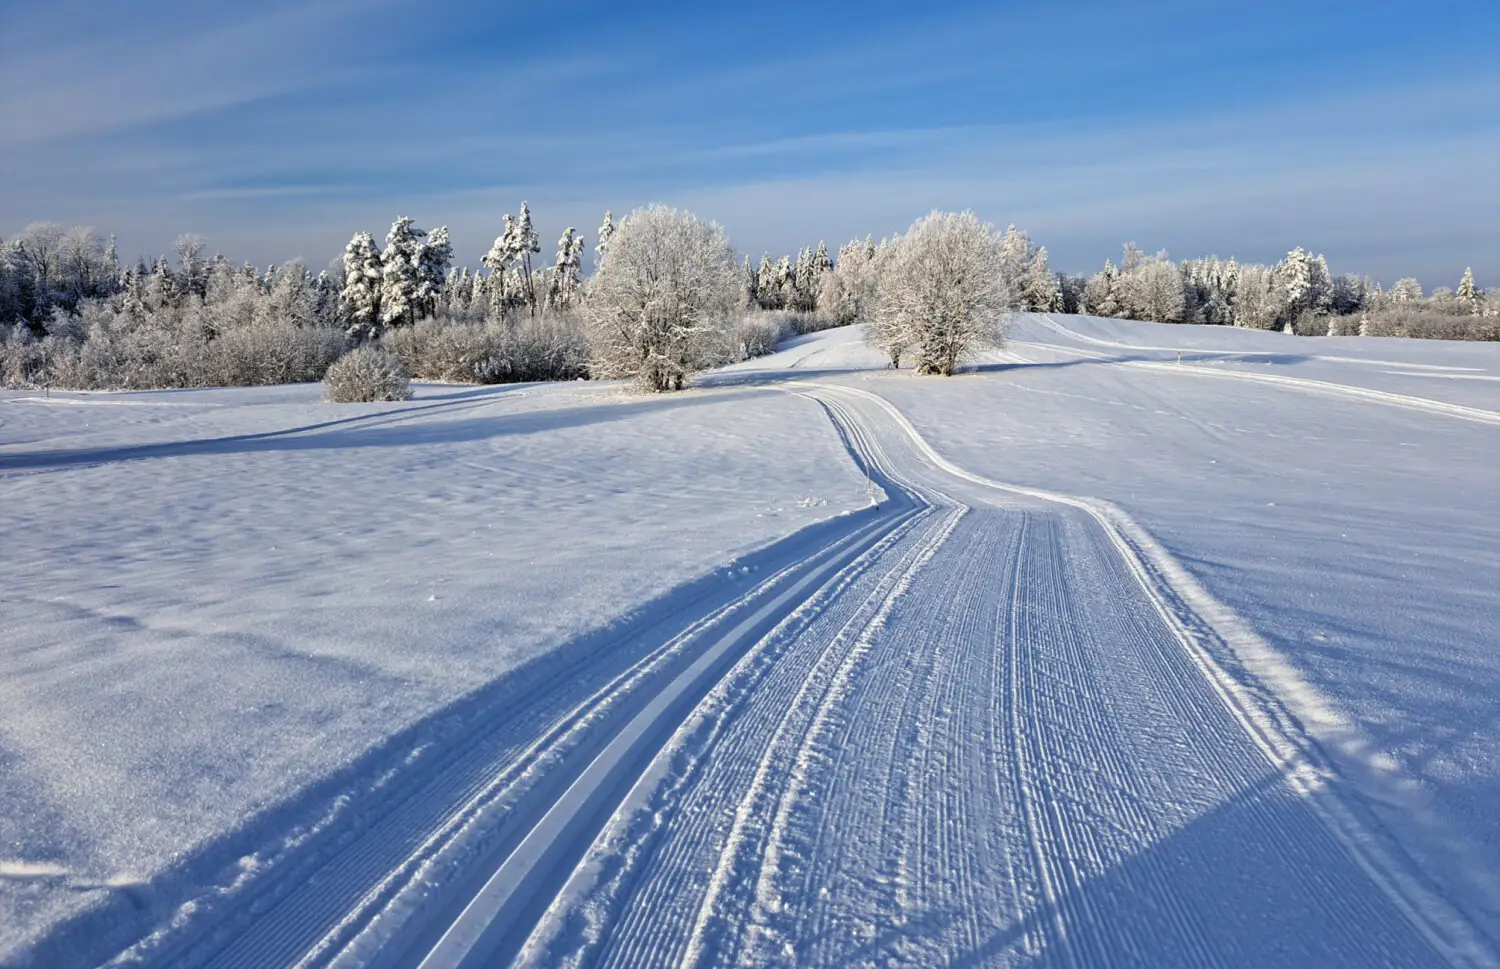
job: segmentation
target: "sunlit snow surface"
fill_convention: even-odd
[[[482,388],[423,386],[410,404],[329,406],[309,387],[133,394],[0,394],[0,954],[93,965],[146,936],[201,935],[217,918],[243,922],[266,871],[307,862],[298,845],[360,825],[362,806],[452,737],[526,699],[529,671],[570,660],[593,631],[657,603],[757,581],[756,564],[725,567],[754,548],[866,504],[867,484],[819,404],[782,391],[805,381],[873,390],[898,408],[942,456],[977,474],[1014,485],[1113,501],[1288,662],[1312,699],[1370,741],[1369,762],[1417,789],[1381,819],[1423,829],[1404,841],[1433,891],[1480,924],[1500,914],[1489,873],[1500,869],[1500,415],[1500,345],[1324,338],[1061,317],[1024,319],[1007,348],[950,381],[885,371],[852,329],[799,338],[775,356],[734,367],[685,395],[644,399],[592,384]],[[910,635],[913,603],[989,602],[986,563],[1020,540],[1015,521],[972,513],[951,537],[936,524],[911,540],[919,593],[890,616],[898,635]],[[838,947],[848,923],[777,953],[831,964],[951,958],[970,965],[1024,963],[1036,925],[973,939],[933,916],[894,941],[872,922],[868,947]],[[1199,818],[1146,860],[1197,867],[1205,898],[1258,874],[1232,802],[1214,808],[1166,782],[1168,828]],[[961,660],[972,620],[911,641],[940,651],[922,675],[960,678],[882,734],[873,720],[869,742],[963,751],[984,738],[957,731],[967,673],[990,667],[983,651]],[[847,912],[934,897],[962,909],[965,887],[902,882],[949,857],[938,827],[930,851],[853,898]],[[1134,861],[1094,881],[1079,903],[1131,915]],[[1350,926],[1330,927],[1326,940],[1286,940],[1288,954],[1352,966]],[[1157,953],[1119,953],[1119,964],[1187,964],[1205,953],[1174,949],[1163,935]],[[959,802],[995,794],[949,784],[955,832],[981,818]],[[1238,915],[1248,932],[1283,917],[1274,903]],[[645,930],[603,951],[649,960]],[[1126,606],[1104,585],[1090,589],[1095,617]],[[1077,525],[1036,525],[1031,533],[1061,544]],[[793,786],[815,784],[821,766],[795,762]],[[1029,567],[996,567],[994,581],[1024,584]],[[727,818],[699,852],[751,823]],[[1149,826],[1100,836],[1150,844]],[[855,798],[844,817],[861,818],[881,800]],[[857,857],[858,830],[827,839]],[[1043,719],[1055,671],[1032,700]],[[1086,783],[1088,763],[1056,784]],[[808,864],[838,864],[827,845]]]

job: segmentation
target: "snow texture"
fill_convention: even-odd
[[[421,385],[414,402],[328,409],[309,387],[144,394],[11,395],[0,401],[6,639],[0,658],[0,954],[42,965],[467,967],[482,965],[1500,966],[1500,656],[1499,347],[1329,338],[1030,314],[1007,345],[951,379],[891,371],[853,328],[793,339],[778,354],[724,369],[687,394],[641,400],[595,384],[474,389]]]

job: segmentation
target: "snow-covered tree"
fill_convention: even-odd
[[[877,246],[868,238],[864,240],[854,240],[840,248],[838,260],[831,272],[824,274],[819,294],[818,309],[833,319],[837,326],[870,321],[873,316],[878,276],[876,261]]]
[[[1116,285],[1119,273],[1107,259],[1104,268],[1090,277],[1084,287],[1082,300],[1084,314],[1105,317],[1116,317],[1121,313],[1121,307]]]
[[[422,251],[426,233],[415,227],[414,220],[403,216],[395,221],[388,233],[382,255],[382,274],[380,308],[382,327],[413,324],[420,314],[420,290],[422,282]]]
[[[896,244],[887,264],[881,267],[876,325],[872,337],[895,359],[909,349],[918,373],[951,375],[959,365],[982,349],[1002,343],[1007,312],[1015,306],[1015,295],[1007,281],[1004,242],[995,231],[972,214],[935,212],[915,222]]]
[[[439,226],[421,240],[417,252],[417,286],[415,295],[416,319],[430,318],[436,315],[444,287],[445,276],[452,260],[452,250],[447,226]]]
[[[1027,233],[1011,223],[1005,231],[1002,242],[1002,275],[1011,292],[1024,300],[1027,287],[1026,278],[1032,267],[1036,251]]]
[[[1476,288],[1472,268],[1466,267],[1456,293],[1456,299],[1462,311],[1472,315],[1480,315],[1482,311],[1482,303],[1484,294]]]
[[[559,239],[551,283],[551,304],[563,309],[573,304],[581,287],[582,275],[581,263],[585,240],[572,227],[568,227]]]
[[[509,278],[516,284],[511,287],[534,315],[538,308],[538,294],[533,276],[532,255],[540,253],[540,240],[534,228],[528,204],[523,200],[516,221],[508,224],[510,263],[513,275]]]
[[[1247,328],[1268,330],[1276,328],[1283,314],[1283,310],[1272,270],[1267,266],[1256,264],[1243,264],[1241,268],[1237,287],[1232,306],[1234,325]]]
[[[777,264],[773,261],[768,251],[763,256],[759,267],[756,291],[761,308],[769,310],[783,308],[781,289],[777,274]]]
[[[1138,261],[1132,271],[1121,273],[1122,302],[1130,318],[1160,322],[1179,323],[1183,321],[1186,305],[1185,289],[1181,271],[1168,257],[1165,252],[1160,252],[1154,257]]]
[[[515,230],[513,217],[507,213],[504,217],[505,226],[501,235],[497,236],[492,245],[481,261],[483,266],[490,270],[490,275],[480,287],[485,291],[491,312],[498,316],[503,312],[507,301],[506,280],[513,258],[512,248]]]
[[[1423,291],[1419,282],[1414,278],[1402,278],[1397,281],[1388,293],[1390,301],[1398,304],[1407,303],[1407,304],[1420,302],[1423,298]]]
[[[1062,293],[1059,277],[1050,269],[1046,247],[1036,248],[1031,264],[1022,280],[1022,298],[1027,311],[1048,313],[1062,311]]]
[[[595,248],[596,258],[596,265],[603,260],[617,228],[611,211],[607,210],[598,231],[598,242]]]
[[[1331,280],[1326,263],[1321,255],[1314,256],[1297,246],[1274,269],[1275,282],[1282,292],[1281,301],[1289,319],[1294,319],[1305,313],[1326,312],[1331,302]]]
[[[759,275],[748,254],[744,258],[742,273],[746,290],[746,301],[749,308],[757,308],[759,304]]]
[[[592,281],[584,311],[590,327],[594,374],[601,377],[630,377],[652,392],[682,389],[689,374],[709,364],[725,341],[729,318],[742,305],[743,293],[738,265],[723,229],[714,223],[705,223],[690,213],[658,205],[634,211],[616,233]]]
[[[367,340],[378,335],[382,327],[381,300],[383,272],[382,256],[369,232],[358,232],[346,247],[343,257],[344,284],[339,297],[347,322],[347,333],[354,340]]]

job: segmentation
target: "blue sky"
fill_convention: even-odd
[[[178,233],[196,231],[233,258],[263,262],[301,256],[322,267],[359,228],[381,235],[398,213],[452,228],[459,260],[475,264],[509,212],[528,199],[547,242],[571,223],[592,236],[603,212],[664,200],[723,222],[740,250],[756,254],[897,231],[932,208],[971,208],[988,221],[1022,225],[1063,270],[1095,269],[1127,239],[1183,257],[1211,252],[1270,262],[1296,244],[1326,253],[1334,269],[1449,286],[1472,264],[1482,285],[1500,285],[1500,5],[1489,3],[990,3],[520,4],[346,0],[125,4],[111,0],[0,1],[0,235],[42,218],[117,232],[125,254],[163,252]]]

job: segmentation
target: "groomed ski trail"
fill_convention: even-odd
[[[1388,835],[1375,808],[1420,820],[1421,799],[1248,627],[1214,599],[1143,529],[1111,504],[987,480],[945,460],[885,398],[849,386],[797,382],[785,388],[816,401],[882,498],[880,507],[769,549],[758,561],[768,578],[748,587],[710,586],[648,611],[596,656],[582,652],[538,677],[525,716],[483,717],[437,745],[354,825],[334,825],[304,860],[269,879],[255,911],[228,910],[216,932],[165,936],[121,958],[122,964],[231,967],[724,966],[964,965],[1147,966],[1498,966],[1493,941],[1424,878],[1420,864]]]
[[[802,628],[785,628],[748,652],[663,749],[539,921],[518,962],[538,966],[1146,965],[1495,966],[1493,943],[1439,895],[1356,802],[1371,790],[1345,781],[1321,753],[1321,742],[1355,742],[1304,686],[1292,705],[1316,721],[1308,734],[1276,693],[1299,685],[1289,670],[1187,576],[1145,532],[1109,505],[983,480],[947,462],[882,398],[848,387],[799,383],[797,391],[815,395],[873,464],[943,516],[914,527],[881,552],[894,563],[853,576]],[[1380,778],[1379,794],[1400,798],[1398,779]]]
[[[1500,425],[1500,412],[1427,398],[1389,392],[1350,384],[1234,369],[1217,368],[1179,362],[1175,363],[1117,358],[1075,347],[1017,341],[1019,345],[1035,347],[1139,369],[1168,373],[1204,375],[1281,385],[1312,393],[1377,403],[1489,425]],[[1078,333],[1060,324],[1046,314],[1033,314],[1033,318],[1049,329],[1067,338],[1106,347],[1162,353],[1174,352],[1170,348],[1141,346],[1108,341]],[[1365,359],[1325,356],[1317,359],[1355,363],[1365,365],[1412,366]],[[1204,356],[1254,356],[1247,351],[1220,351],[1195,348],[1186,352]]]

